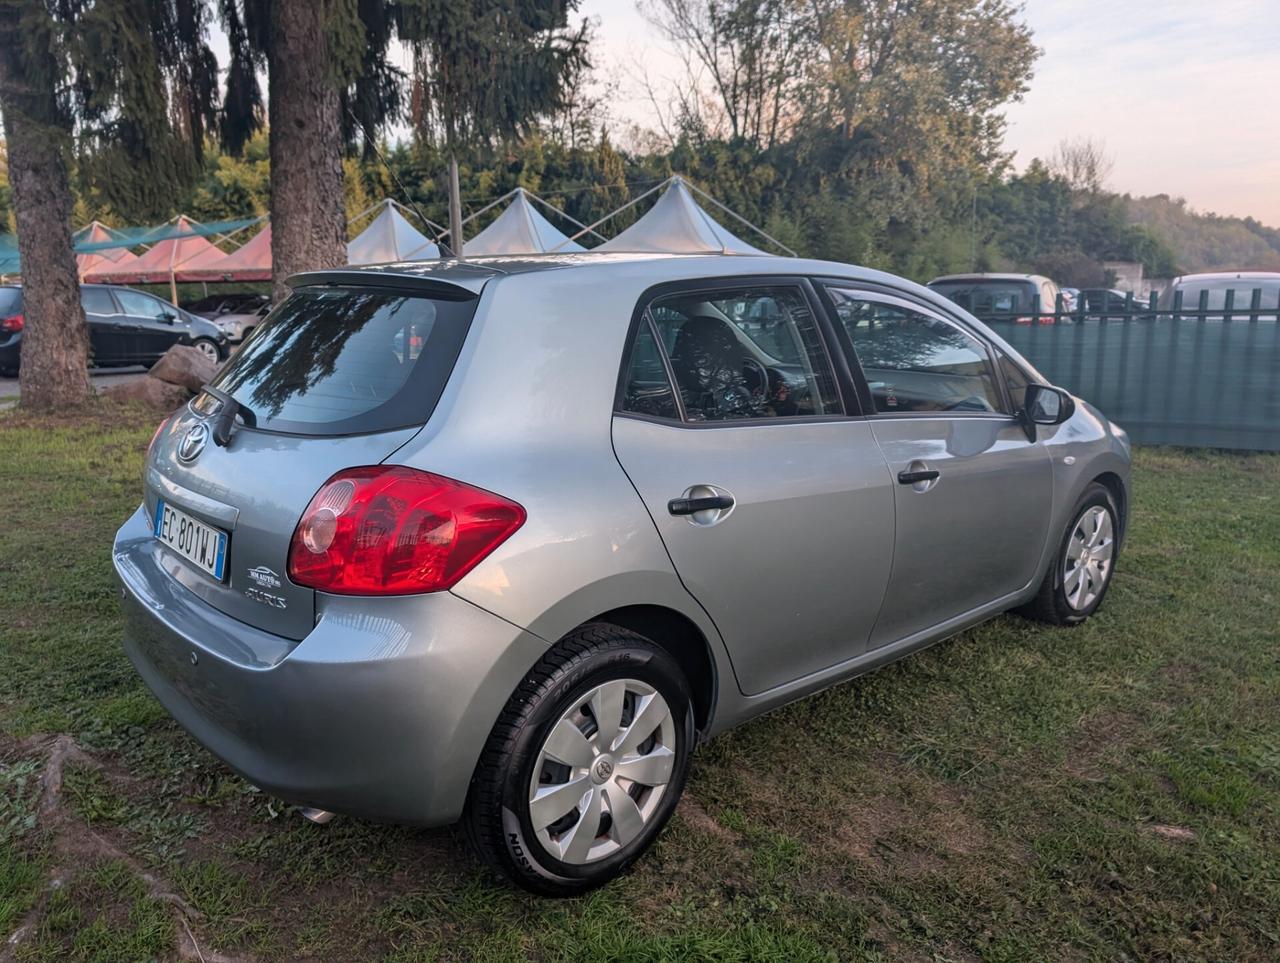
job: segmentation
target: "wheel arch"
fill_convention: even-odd
[[[1100,484],[1110,492],[1115,500],[1119,516],[1118,520],[1120,541],[1123,541],[1127,530],[1128,510],[1128,494],[1124,481],[1117,473],[1110,471],[1104,471],[1093,478],[1091,483]]]
[[[615,608],[597,615],[585,622],[612,624],[644,636],[669,654],[681,668],[689,682],[694,697],[695,727],[701,735],[707,733],[714,715],[718,696],[719,675],[711,643],[695,622],[677,610],[658,604],[634,604]]]

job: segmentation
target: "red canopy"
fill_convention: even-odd
[[[123,267],[103,265],[91,280],[109,283],[157,284],[178,281],[197,280],[189,276],[191,271],[210,266],[224,258],[224,253],[202,236],[193,235],[162,240],[133,262]],[[177,226],[179,230],[194,230],[192,223],[184,216],[178,219]]]
[[[77,255],[77,272],[82,281],[97,280],[89,276],[104,272],[131,270],[138,258],[125,247],[103,249],[89,253]],[[74,235],[76,241],[94,244],[110,242],[116,239],[109,229],[96,220]]]
[[[211,282],[234,281],[248,282],[255,281],[270,281],[272,264],[271,247],[272,232],[269,225],[235,251],[210,264],[191,269],[185,268],[178,272],[178,280]]]

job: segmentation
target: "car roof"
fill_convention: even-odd
[[[908,288],[930,300],[949,305],[941,296],[914,282],[881,271],[838,262],[769,255],[688,254],[608,252],[585,252],[518,256],[500,255],[392,263],[306,272],[290,277],[287,282],[294,287],[312,284],[361,284],[396,285],[443,282],[478,294],[489,282],[505,278],[561,272],[618,270],[630,277],[651,275],[653,284],[697,278],[797,275],[838,277]]]
[[[1254,271],[1240,271],[1238,272],[1210,272],[1184,275],[1174,278],[1172,283],[1175,285],[1191,283],[1199,283],[1219,281],[1242,280],[1280,281],[1280,272]]]
[[[1019,273],[964,273],[937,277],[930,281],[930,285],[940,282],[986,280],[993,280],[997,281],[1010,280],[1053,283],[1049,278],[1040,275]]]

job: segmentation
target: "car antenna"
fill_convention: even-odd
[[[440,229],[441,233],[432,239],[440,250],[442,255],[448,257],[456,257],[452,247],[443,240],[445,230],[423,214],[399,178],[382,153],[376,142],[348,104],[345,111],[364,136],[366,142],[372,149],[375,155],[394,181],[404,199],[405,205],[417,215],[423,224],[431,228]]]

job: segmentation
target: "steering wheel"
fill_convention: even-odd
[[[986,399],[981,396],[975,394],[967,397],[953,404],[947,406],[944,410],[953,411],[973,411],[992,412],[995,410]]]
[[[753,369],[758,372],[760,383],[758,391],[753,389],[751,392],[754,398],[758,394],[763,403],[769,399],[769,391],[770,381],[768,371],[763,364],[753,357],[746,357],[743,362],[744,369]]]

